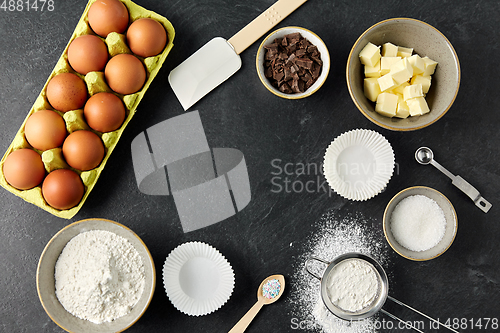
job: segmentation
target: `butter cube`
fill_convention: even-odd
[[[389,117],[393,117],[396,115],[398,100],[398,96],[394,94],[390,93],[382,93],[378,95],[375,111],[380,114]]]
[[[364,81],[364,94],[370,101],[375,102],[376,102],[378,96],[381,92],[377,79],[378,78],[365,78]]]
[[[409,81],[413,75],[413,68],[409,62],[408,63],[408,58],[403,58],[391,66],[390,74],[391,74],[393,79],[395,80],[398,85],[403,83]]]
[[[424,97],[415,97],[417,98],[410,99],[406,101],[407,104],[409,108],[410,115],[413,116],[422,115],[427,113],[431,111],[430,110]]]
[[[398,48],[397,46],[389,42],[386,43],[382,45],[382,50],[381,55],[384,57],[395,57],[397,56]]]
[[[413,52],[413,48],[409,48],[398,46],[397,56],[402,57],[409,57],[411,56]]]
[[[384,75],[390,72],[390,70],[391,66],[400,60],[401,60],[401,57],[388,57],[382,56],[380,62],[380,74],[383,75]]]
[[[366,66],[375,67],[376,63],[379,62],[381,56],[380,53],[380,48],[370,42],[368,42],[368,43],[362,50],[359,55],[361,63]]]
[[[425,68],[425,64],[423,60],[418,54],[415,54],[408,58],[408,60],[413,68],[413,75],[416,75],[421,74],[424,72]]]
[[[436,67],[438,63],[435,61],[431,59],[426,56],[427,57],[422,58],[422,61],[423,59],[425,65],[425,69],[423,73],[421,74],[424,76],[433,75]]]
[[[422,85],[422,89],[424,94],[427,94],[430,88],[431,84],[431,76],[416,75],[414,76],[413,76],[410,82],[412,85],[415,84],[420,84]]]
[[[404,100],[403,96],[398,94],[398,102],[397,106],[396,113],[395,117],[401,118],[403,119],[408,117],[409,116],[410,116],[409,108],[407,104]]]
[[[416,84],[412,85],[408,85],[406,88],[405,86],[403,93],[404,101],[418,97],[422,97],[424,96],[421,84]]]
[[[378,78],[381,76],[380,65],[381,64],[380,61],[373,67],[369,66],[364,66],[364,71],[365,77],[369,77]]]
[[[397,86],[397,84],[389,72],[388,74],[386,74],[377,79],[380,87],[381,92],[386,92],[384,91],[390,90]]]
[[[403,82],[403,83],[393,88],[390,92],[401,95],[405,94],[404,93],[404,88],[410,85],[408,82]]]

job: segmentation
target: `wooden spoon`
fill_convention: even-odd
[[[254,318],[261,309],[263,305],[271,304],[278,300],[281,296],[285,288],[285,280],[283,275],[272,275],[263,280],[258,289],[257,294],[258,299],[254,306],[243,316],[229,332],[230,333],[237,333],[244,332]],[[264,297],[263,292],[263,287],[269,280],[273,280],[277,279],[280,285],[280,289],[279,294],[272,298],[268,298]]]

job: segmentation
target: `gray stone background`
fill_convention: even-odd
[[[390,198],[402,189],[415,185],[431,186],[445,194],[455,206],[459,221],[458,234],[452,247],[441,257],[427,262],[411,262],[390,251],[391,295],[429,314],[445,318],[500,318],[499,184],[500,68],[499,64],[500,38],[498,23],[500,4],[497,0],[483,1],[342,1],[310,0],[276,27],[298,25],[312,30],[324,40],[330,51],[332,67],[325,85],[311,97],[296,101],[280,99],[267,91],[258,79],[255,67],[255,54],[262,38],[242,54],[242,69],[192,108],[199,110],[210,147],[238,148],[245,155],[252,191],[252,201],[243,211],[225,221],[195,232],[183,234],[172,197],[149,197],[139,192],[135,180],[130,151],[132,139],[150,126],[184,112],[168,84],[167,75],[173,68],[214,36],[230,37],[272,4],[272,0],[175,0],[169,1],[137,0],[138,4],[169,18],[176,30],[174,46],[163,67],[149,89],[81,211],[71,220],[60,219],[2,189],[0,193],[0,332],[63,332],[44,312],[36,292],[35,273],[40,254],[51,237],[70,222],[93,217],[115,220],[131,228],[141,237],[153,255],[157,270],[157,286],[154,297],[146,313],[129,332],[227,332],[255,302],[257,285],[268,275],[281,273],[290,279],[299,263],[295,259],[304,252],[303,244],[315,231],[314,224],[326,211],[337,210],[339,215],[359,212],[374,219],[373,228],[381,228],[383,211]],[[413,17],[433,25],[451,41],[459,57],[462,73],[460,90],[454,105],[444,117],[430,127],[409,133],[394,132],[380,128],[368,121],[356,108],[349,95],[345,79],[345,66],[350,49],[360,34],[375,23],[391,17]],[[56,1],[53,12],[11,12],[0,9],[0,152],[6,151],[61,54],[86,5],[86,0]],[[367,202],[352,202],[320,190],[313,193],[274,193],[272,184],[273,160],[281,159],[283,163],[321,163],[325,149],[337,135],[354,128],[373,129],[384,135],[393,147],[399,168],[384,192]],[[168,253],[181,243],[192,240],[207,242],[221,251],[232,265],[236,278],[235,289],[228,303],[215,313],[202,317],[189,317],[179,312],[171,305],[162,286],[161,269]],[[487,215],[482,212],[443,175],[433,168],[418,165],[413,158],[414,151],[421,145],[431,146],[439,162],[474,185],[494,206]],[[248,332],[291,332],[291,307],[286,292],[282,300],[263,309]],[[289,176],[291,181],[315,180],[318,175]],[[421,318],[399,310],[399,315],[410,321]]]

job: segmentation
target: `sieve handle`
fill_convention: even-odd
[[[392,314],[383,309],[380,309],[381,312],[385,314],[391,318],[396,320],[404,324],[405,326],[405,328],[410,328],[418,332],[423,333],[425,333],[424,332],[418,329],[412,325],[411,326],[410,322],[403,321],[403,320]]]
[[[325,260],[314,257],[310,257],[312,258],[307,259],[305,263],[305,269],[307,273],[319,280],[320,280],[323,278],[318,275],[312,272],[309,268],[309,263],[313,261],[317,261],[322,263],[328,266],[331,263]]]
[[[436,320],[429,316],[417,310],[398,300],[390,296],[387,298],[394,302],[411,310],[416,313],[421,315],[434,322],[453,332],[458,333],[460,333],[459,332],[453,329],[437,320]],[[401,321],[400,319],[392,315],[385,311],[386,310],[381,309],[381,311],[391,317]],[[412,328],[420,332],[422,332],[412,327],[410,328]]]

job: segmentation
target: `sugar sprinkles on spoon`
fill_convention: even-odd
[[[263,285],[262,290],[263,296],[267,298],[268,299],[273,299],[279,295],[281,289],[281,285],[279,281],[276,279],[271,279],[273,280],[269,280]]]

